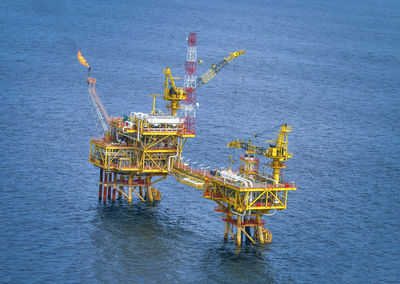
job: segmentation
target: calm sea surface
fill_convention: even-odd
[[[91,283],[96,282],[171,283],[353,283],[400,282],[400,95],[400,1],[288,1],[115,1],[0,1],[0,139],[2,148],[0,153],[0,283]],[[198,31],[198,57],[204,61],[198,67],[200,75],[231,52],[244,48],[248,52],[234,61],[207,85],[198,90],[197,135],[185,149],[185,157],[213,167],[227,165],[228,156],[240,154],[225,147],[232,138],[248,139],[255,133],[266,133],[254,142],[260,145],[275,136],[267,130],[286,122],[294,128],[289,137],[289,150],[294,153],[285,172],[286,179],[298,182],[298,190],[289,194],[288,209],[265,220],[273,234],[273,243],[264,247],[244,244],[239,251],[233,243],[223,241],[223,224],[211,201],[203,199],[200,191],[178,183],[171,177],[157,186],[162,191],[162,201],[154,204],[140,203],[136,199],[130,207],[124,201],[105,205],[99,203],[97,190],[98,170],[88,163],[89,139],[97,134],[88,99],[85,80],[88,72],[76,59],[78,48],[93,67],[93,75],[98,79],[97,90],[109,114],[122,116],[134,111],[149,112],[153,103],[148,94],[162,93],[163,67],[170,66],[174,76],[183,76],[186,57],[186,38],[191,31]]]

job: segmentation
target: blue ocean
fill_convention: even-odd
[[[395,0],[369,1],[276,0],[256,1],[91,1],[4,0],[0,2],[0,139],[2,148],[0,156],[0,283],[400,283],[400,266],[400,2]],[[284,174],[285,178],[298,183],[298,190],[289,192],[287,209],[264,219],[274,238],[271,244],[261,246],[245,243],[239,248],[232,242],[223,240],[224,224],[212,201],[204,199],[201,191],[179,183],[172,176],[157,185],[163,200],[151,204],[135,199],[130,206],[124,201],[98,203],[98,169],[88,162],[90,138],[98,135],[88,98],[87,83],[87,68],[79,64],[76,54],[79,49],[92,67],[92,76],[97,78],[96,90],[109,114],[115,116],[127,115],[133,111],[150,112],[152,107],[151,95],[163,92],[164,68],[169,65],[175,77],[184,77],[188,32],[198,32],[198,74],[202,74],[232,52],[245,48],[246,53],[233,61],[208,84],[197,90],[196,137],[185,146],[184,157],[211,167],[228,166],[229,155],[236,157],[241,153],[226,147],[227,142],[238,139],[250,139],[256,133],[261,134],[252,143],[262,146],[276,135],[268,130],[285,123],[293,127],[288,146],[293,155]],[[164,108],[164,103],[157,99],[157,107]]]

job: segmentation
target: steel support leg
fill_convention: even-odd
[[[106,203],[107,197],[107,188],[108,178],[108,174],[106,171],[104,175],[103,191],[103,199],[104,203]]]
[[[237,242],[237,246],[240,246],[241,244],[241,240],[242,232],[240,228],[241,228],[241,216],[238,216],[237,219],[237,233],[236,231],[237,237],[236,235]]]
[[[103,169],[100,169],[99,180],[99,201],[103,200],[102,199],[102,191],[103,183],[102,185],[103,179]]]
[[[130,204],[132,201],[132,190],[133,178],[132,174],[129,175],[128,184],[128,203]]]
[[[229,233],[229,226],[230,226],[228,221],[229,221],[230,216],[228,215],[226,215],[226,220],[227,220],[225,224],[224,239],[228,239]]]
[[[112,174],[110,171],[109,175],[109,179],[108,194],[108,198],[110,201],[111,197],[111,193],[112,185],[111,187],[112,179]]]
[[[147,195],[148,201],[153,202],[153,195],[151,183],[151,177],[149,176],[146,177],[146,182],[145,182],[147,189]]]
[[[121,191],[123,188],[123,186],[121,186],[119,187],[120,191],[118,193],[118,198],[121,199],[122,198],[122,194]],[[124,177],[121,173],[120,177],[120,181],[125,181]]]
[[[115,201],[116,197],[116,187],[117,177],[117,173],[115,172],[113,176],[113,187],[112,200]]]
[[[261,216],[259,215],[257,215],[256,219],[258,226],[256,227],[258,231],[258,235],[260,244],[263,244],[264,242],[263,225],[261,225]]]

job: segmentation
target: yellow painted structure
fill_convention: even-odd
[[[228,147],[233,147],[245,150],[247,154],[251,156],[255,154],[262,155],[273,160],[267,165],[273,169],[273,177],[275,181],[279,182],[280,169],[286,168],[286,161],[290,158],[292,158],[292,153],[287,152],[287,137],[288,133],[292,131],[291,127],[285,124],[280,127],[280,130],[277,139],[265,142],[267,143],[276,143],[274,144],[270,144],[270,147],[266,148],[252,145],[250,140],[246,143],[238,140],[228,143]],[[250,170],[254,167],[250,164],[256,162],[252,159],[241,160],[242,162],[241,170],[247,175],[251,174]]]
[[[173,169],[173,172],[179,182],[180,182],[203,191],[203,197],[215,201],[219,207],[215,210],[224,214],[223,219],[226,223],[224,235],[226,239],[230,233],[233,240],[239,245],[241,244],[241,234],[243,233],[248,239],[254,243],[258,240],[259,243],[270,242],[272,238],[271,232],[264,227],[265,222],[261,221],[261,216],[271,214],[271,211],[282,210],[287,209],[287,204],[288,192],[298,189],[296,183],[284,181],[280,174],[279,170],[285,166],[283,162],[292,157],[292,154],[287,152],[287,133],[292,130],[286,124],[280,127],[280,131],[276,140],[266,142],[276,144],[270,144],[269,148],[263,148],[252,145],[250,141],[246,143],[237,141],[230,142],[227,147],[234,147],[246,150],[246,155],[241,155],[241,167],[237,170],[227,169],[229,170],[217,169],[213,170],[197,169],[178,160]],[[263,173],[259,173],[259,158],[252,156],[256,154],[262,155],[273,160],[272,164],[274,172],[274,176]],[[253,228],[253,237],[249,234]],[[236,233],[234,233],[233,227],[236,227]],[[273,164],[279,162],[278,166]]]
[[[163,72],[165,75],[164,89],[164,93],[163,97],[165,101],[169,101],[170,102],[167,106],[171,111],[171,115],[176,116],[177,114],[177,110],[181,108],[179,104],[179,102],[186,99],[186,93],[184,88],[182,87],[176,87],[174,79],[181,79],[172,77],[170,68],[168,67],[163,70]]]
[[[271,242],[271,232],[265,228],[265,222],[260,218],[275,211],[286,209],[288,192],[297,189],[295,182],[286,182],[280,175],[280,169],[285,168],[287,159],[291,158],[292,154],[287,152],[287,133],[291,131],[290,126],[282,125],[277,140],[266,141],[271,144],[267,149],[238,140],[228,143],[228,147],[238,148],[247,151],[240,158],[240,167],[236,170],[231,169],[225,170],[221,169],[195,168],[182,160],[183,147],[194,134],[186,131],[184,117],[178,116],[178,110],[182,109],[181,102],[187,99],[191,90],[176,86],[175,82],[178,78],[172,76],[168,67],[162,71],[165,75],[163,97],[170,112],[166,114],[156,109],[156,95],[150,95],[154,98],[151,113],[132,112],[129,116],[119,117],[112,117],[108,115],[95,90],[96,79],[90,77],[90,67],[88,80],[90,98],[105,134],[103,138],[91,138],[89,162],[100,169],[99,184],[99,200],[115,199],[118,192],[118,199],[124,196],[129,204],[135,195],[142,201],[161,200],[161,193],[153,185],[173,174],[179,182],[203,191],[203,197],[214,201],[218,205],[216,211],[222,213],[225,224],[224,239],[232,238],[239,246],[244,238],[255,243]],[[233,59],[245,53],[244,49],[233,53],[216,65],[212,65],[211,69],[191,83],[191,88],[201,87],[218,74]],[[253,155],[261,155],[273,161],[269,165],[273,170],[273,176],[259,172],[259,158]],[[78,58],[83,65],[89,66],[79,53]]]
[[[146,198],[151,201],[160,199],[160,193],[152,185],[170,174],[171,163],[173,158],[180,156],[183,148],[188,138],[183,132],[183,123],[181,119],[177,117],[156,114],[132,113],[129,117],[123,118],[111,118],[110,124],[111,128],[106,137],[100,138],[92,138],[90,142],[90,150],[89,161],[94,165],[104,170],[105,173],[116,173],[121,177],[113,183],[107,183],[116,187],[121,194],[125,193],[124,188],[128,189],[128,201],[132,200],[132,192],[136,194],[143,202]],[[138,193],[135,189],[141,187],[141,193]],[[156,177],[160,178],[154,182],[150,180]],[[143,192],[143,187],[146,191],[145,195]]]
[[[177,111],[181,109],[180,102],[186,99],[186,88],[176,86],[175,81],[180,78],[172,77],[170,67],[163,69],[165,75],[163,99],[170,103],[166,106],[171,110],[169,115],[156,110],[156,98],[160,95],[150,95],[153,99],[153,107],[151,113],[132,112],[129,116],[121,117],[109,117],[95,89],[96,79],[89,77],[87,81],[89,85],[89,93],[101,122],[103,129],[107,130],[104,138],[92,138],[90,142],[90,149],[89,162],[101,169],[99,181],[99,198],[105,201],[112,195],[100,193],[104,184],[104,189],[113,187],[120,197],[125,196],[129,203],[132,201],[132,193],[136,194],[141,201],[161,200],[161,193],[152,185],[171,174],[175,159],[180,158],[184,146],[189,138],[196,136],[192,133],[185,131],[184,118],[177,116]],[[218,65],[218,73],[230,61],[244,53],[243,50],[232,53]],[[114,173],[114,180],[108,178]],[[154,183],[152,178],[158,178]],[[135,189],[140,188],[138,193]]]
[[[211,68],[204,74],[198,78],[197,83],[197,87],[201,87],[204,83],[205,84],[213,78],[230,62],[235,58],[241,56],[239,55],[245,54],[245,50],[240,50],[229,54],[229,56],[222,61],[216,65],[213,64]]]

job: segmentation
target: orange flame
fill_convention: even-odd
[[[78,58],[80,63],[89,68],[90,67],[89,65],[82,55],[80,51],[79,50],[77,56]]]

